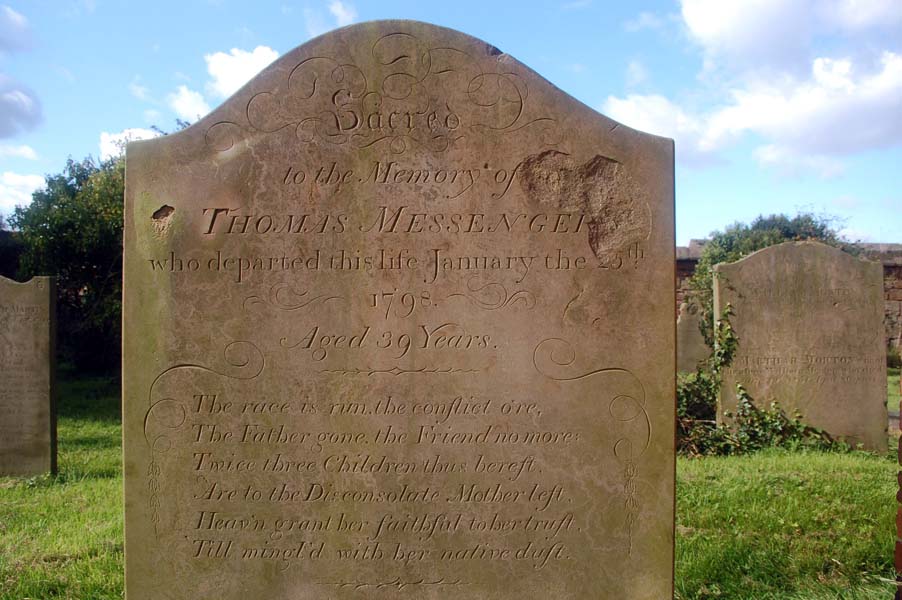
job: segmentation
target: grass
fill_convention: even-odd
[[[708,458],[678,461],[676,587],[679,600],[735,599],[740,600],[883,600],[892,596],[892,564],[896,471],[892,450],[888,455],[800,453],[773,450],[746,457]],[[59,475],[30,478],[0,478],[0,600],[51,599],[105,600],[122,599],[123,580],[121,472],[118,385],[115,381],[100,379],[68,380],[62,379],[59,424]]]
[[[61,382],[58,424],[59,475],[30,478],[0,478],[0,600],[11,600],[60,598],[86,600],[122,598],[123,580],[123,547],[121,455],[118,383],[106,379]]]
[[[888,400],[887,404],[889,410],[898,412],[900,408],[900,368],[889,368],[887,381],[888,391]]]

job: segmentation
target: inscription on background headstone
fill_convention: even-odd
[[[603,598],[657,600],[672,596],[674,503],[674,270],[672,141],[626,129],[567,96],[527,68],[482,41],[433,25],[400,21],[355,25],[315,39],[278,60],[212,114],[183,132],[129,146],[125,241],[124,364],[127,594],[129,599],[288,599],[439,598],[448,599]]]
[[[804,421],[833,435],[884,452],[887,444],[886,365],[883,325],[883,280],[881,263],[861,260],[835,248],[816,242],[789,242],[761,250],[739,261],[715,266],[715,312],[719,315],[728,302],[735,312],[730,320],[739,339],[738,353],[724,376],[718,418],[722,420],[724,411],[736,411],[736,383],[744,385],[758,406],[766,407],[776,400],[789,415],[800,411]]]
[[[694,372],[701,361],[706,360],[710,355],[710,349],[706,344],[700,328],[700,316],[696,305],[689,303],[683,303],[680,307],[677,323],[677,370],[681,372]]]
[[[0,475],[33,475],[56,471],[56,437],[53,387],[55,359],[54,354],[54,323],[55,289],[53,278],[38,276],[23,284],[0,276]]]

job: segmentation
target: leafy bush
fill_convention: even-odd
[[[902,358],[898,349],[894,347],[890,347],[887,351],[887,368],[902,368]]]

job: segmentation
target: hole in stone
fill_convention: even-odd
[[[174,207],[167,205],[163,205],[152,214],[152,219],[156,221],[166,219],[171,216],[174,211],[175,211]]]

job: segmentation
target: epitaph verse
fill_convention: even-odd
[[[36,277],[23,284],[0,276],[0,475],[36,475],[56,471],[56,439],[53,389],[54,373],[54,327],[55,287],[52,277]]]
[[[124,365],[127,591],[128,599],[265,598],[274,600],[378,598],[605,598],[658,600],[672,595],[674,464],[673,143],[623,127],[571,99],[524,66],[483,42],[447,29],[408,21],[387,21],[349,27],[315,39],[278,60],[216,111],[184,132],[128,146],[125,248]]]

